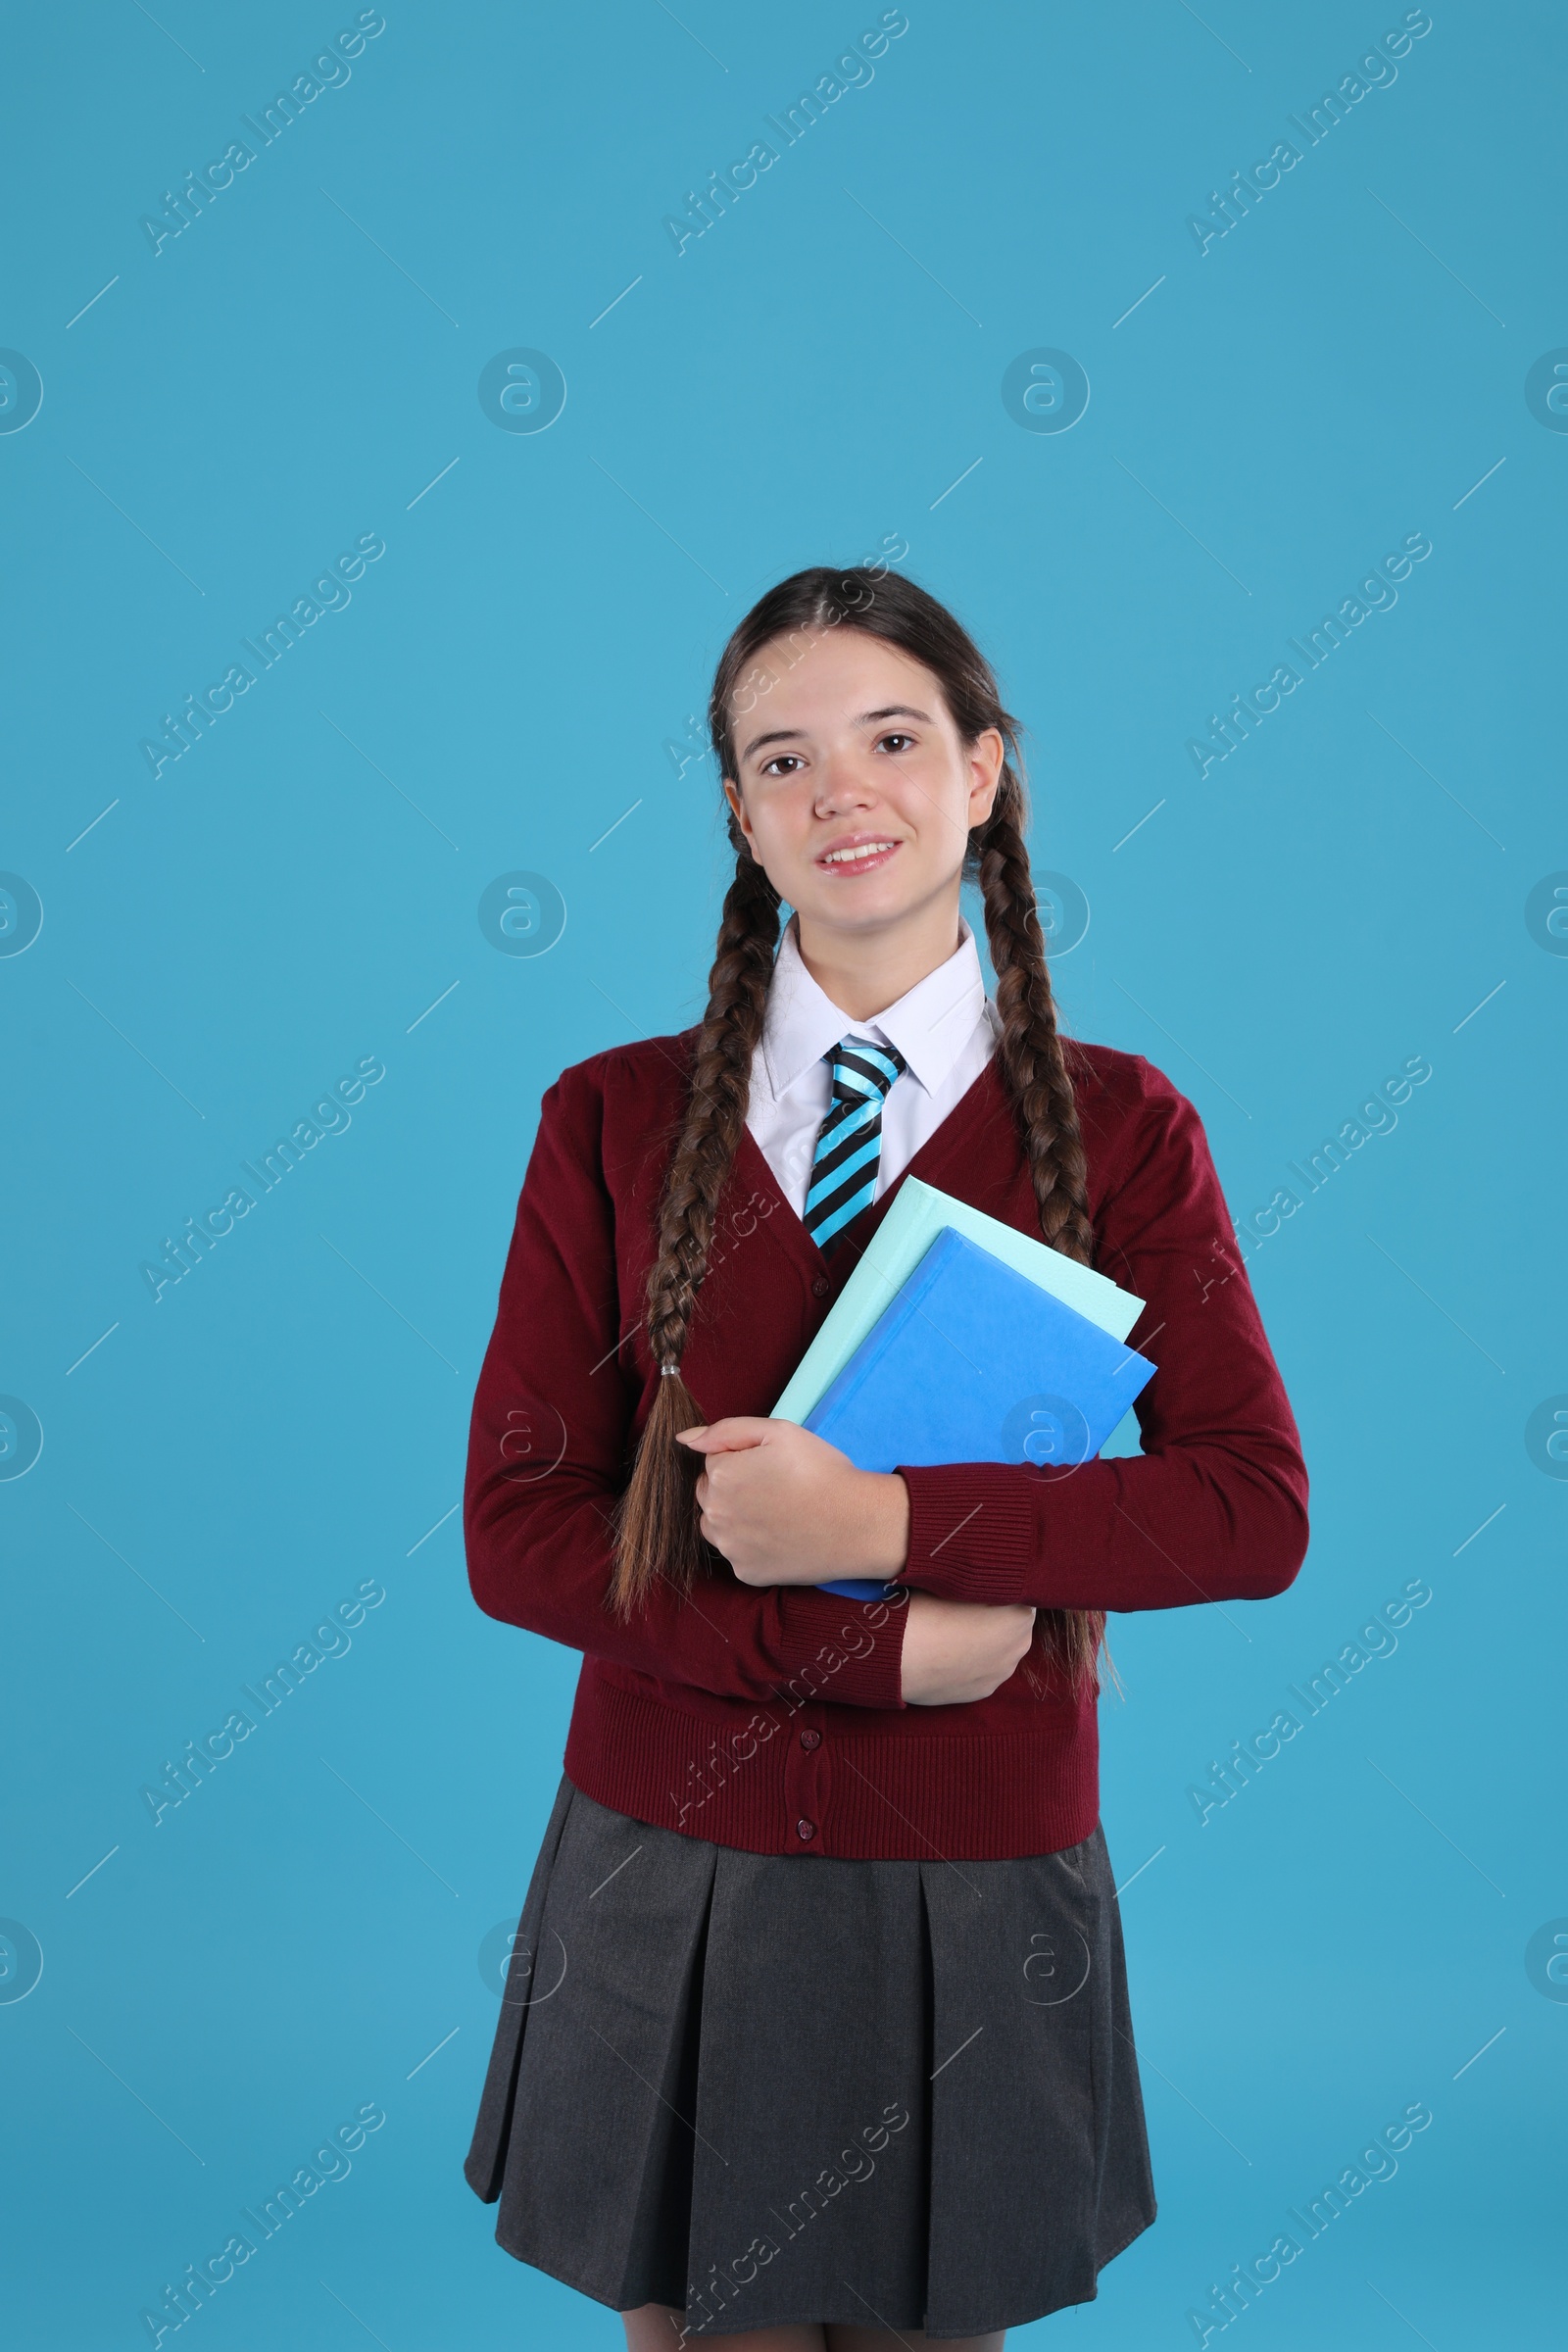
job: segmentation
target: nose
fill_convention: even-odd
[[[869,754],[854,747],[829,753],[818,769],[814,806],[818,814],[827,817],[873,806],[879,798],[875,779],[869,772]]]

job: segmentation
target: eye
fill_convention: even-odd
[[[799,755],[777,755],[763,763],[760,771],[763,776],[768,775],[778,770],[783,762],[787,760],[800,764]]]
[[[891,744],[901,748],[906,748],[913,744],[914,738],[906,733],[894,730],[878,739],[878,749]]]

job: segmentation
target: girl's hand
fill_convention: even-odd
[[[909,1594],[902,1654],[902,1693],[907,1705],[962,1704],[987,1697],[1011,1676],[1031,1645],[1036,1610],[1029,1604],[991,1604],[953,1600],[914,1589]]]
[[[845,1576],[895,1578],[907,1558],[908,1492],[898,1475],[859,1472],[841,1451],[792,1422],[739,1415],[681,1433],[680,1442],[707,1458],[696,1488],[702,1534],[726,1557],[739,1580],[751,1586],[813,1585]]]

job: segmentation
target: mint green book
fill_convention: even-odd
[[[1106,1278],[1012,1227],[918,1180],[906,1177],[899,1194],[773,1410],[773,1417],[803,1424],[944,1228],[952,1228],[1122,1343],[1147,1302]]]

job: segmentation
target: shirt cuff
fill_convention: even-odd
[[[909,1494],[910,1514],[906,1559],[899,1580],[952,1599],[999,1604],[1018,1601],[1036,1546],[1034,1507],[1026,1477],[1011,1464],[898,1466]]]
[[[777,1588],[779,1607],[779,1652],[786,1674],[781,1693],[803,1701],[816,1699],[857,1706],[899,1709],[905,1705],[902,1689],[902,1651],[907,1616],[906,1594],[881,1602],[864,1602],[803,1586]]]

